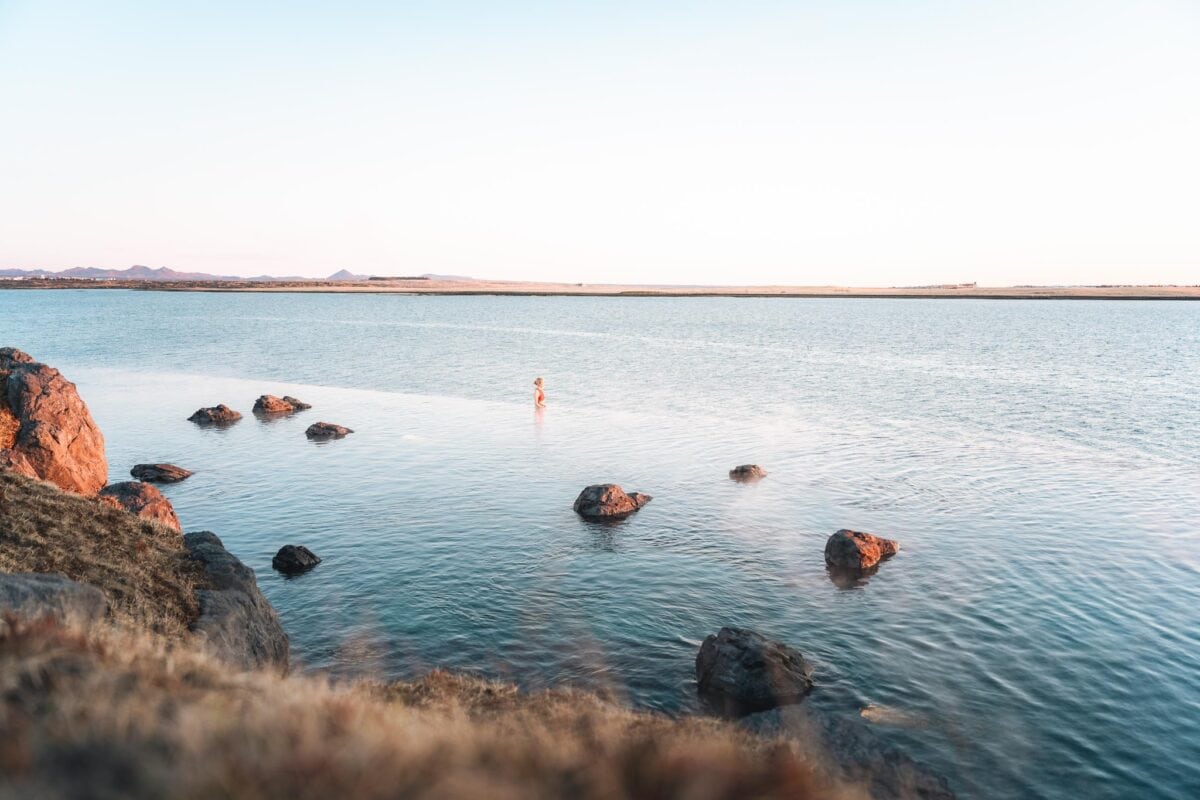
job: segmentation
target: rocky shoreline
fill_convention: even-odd
[[[257,586],[254,571],[226,549],[217,534],[207,531],[185,533],[168,499],[148,481],[108,483],[103,438],[74,386],[56,371],[19,350],[0,348],[0,439],[0,519],[19,511],[23,523],[0,535],[0,612],[9,615],[0,627],[17,631],[17,619],[53,619],[66,625],[107,621],[168,634],[237,671],[264,671],[282,675],[289,670],[289,640],[277,614]],[[696,686],[713,714],[733,718],[799,703],[817,687],[812,666],[797,649],[753,631],[725,626],[705,639],[696,656]],[[856,746],[871,751],[869,776],[861,759],[837,759],[841,773],[886,789],[869,792],[872,797],[890,797],[902,787],[907,796],[929,798],[954,797],[946,782],[869,737],[858,736]],[[900,548],[894,541],[843,529],[829,537],[824,556],[831,571],[870,572]],[[652,497],[611,484],[596,484],[582,489],[573,510],[593,525],[618,521],[643,509]],[[322,560],[303,546],[284,545],[271,565],[288,576],[315,568]],[[135,465],[133,476],[166,483],[186,479],[191,473],[173,464]],[[256,414],[291,414],[311,407],[293,398],[264,395],[255,403]],[[200,409],[191,419],[202,425],[231,425],[242,416],[226,405]],[[142,560],[159,565],[152,575],[120,562],[99,568],[96,560],[111,561],[120,550],[155,554]],[[60,536],[77,538],[54,546],[73,551],[70,558],[35,552],[49,529],[58,527]],[[306,436],[327,441],[353,432],[341,426],[315,422]],[[763,480],[768,472],[755,464],[732,469],[729,476],[741,482]],[[164,581],[171,584],[172,605],[154,599]],[[25,570],[5,569],[4,564],[34,566]]]

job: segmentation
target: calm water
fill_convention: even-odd
[[[114,481],[138,461],[169,460],[198,471],[193,479],[165,489],[188,529],[211,529],[258,572],[261,586],[284,618],[298,661],[321,669],[403,676],[437,665],[476,670],[534,687],[562,682],[615,688],[637,704],[678,713],[696,710],[692,661],[701,638],[724,624],[751,626],[799,647],[816,665],[819,688],[809,700],[852,713],[871,703],[905,714],[905,725],[880,724],[879,733],[948,776],[961,796],[984,798],[1195,798],[1200,788],[1200,303],[1152,302],[413,297],[0,291],[0,343],[21,347],[75,379],[106,435]],[[825,537],[844,526],[899,538],[904,550],[864,585],[844,590],[830,581],[821,559]],[[577,520],[570,507],[581,486],[603,480],[655,495],[652,504],[619,526],[599,527]],[[282,543],[305,543],[326,559],[313,573],[287,581],[269,569],[270,556]],[[256,395],[292,393],[315,405],[311,412],[267,425],[248,415]],[[247,414],[226,431],[200,430],[184,420],[197,407],[223,401]],[[317,446],[302,431],[318,418],[356,429],[346,440]],[[728,481],[726,470],[743,462],[762,463],[771,477],[749,487]],[[530,382],[545,375],[550,408],[534,415]]]

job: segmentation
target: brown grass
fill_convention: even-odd
[[[795,742],[758,738],[726,722],[699,718],[676,720],[620,708],[594,695],[566,690],[522,696],[511,686],[437,672],[413,683],[333,685],[321,678],[235,673],[179,642],[101,625],[85,632],[45,620],[31,623],[8,617],[0,629],[0,797],[251,798],[382,798],[581,798],[679,798],[683,800],[721,800],[737,798],[866,798],[866,792],[823,773]]]
[[[65,492],[52,485],[0,470],[0,572],[55,572],[98,587],[107,594],[115,621],[178,639],[199,614],[194,588],[204,580],[201,568],[185,558],[179,532],[89,498]]]

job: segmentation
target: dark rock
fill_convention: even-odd
[[[843,529],[830,536],[825,547],[825,560],[830,566],[843,569],[864,570],[876,566],[880,561],[893,555],[900,549],[897,542],[866,533]]]
[[[95,494],[106,482],[108,469],[102,435],[73,384],[55,369],[38,362],[21,350],[0,347],[0,466],[27,476],[51,482],[65,490],[87,495]]]
[[[205,638],[210,648],[222,659],[244,669],[271,667],[287,670],[290,645],[275,610],[258,589],[254,572],[226,550],[218,537],[210,531],[186,533],[183,539],[189,557],[202,563],[212,588],[196,590],[201,614],[191,629]]]
[[[131,475],[139,480],[154,483],[175,483],[183,480],[191,476],[193,472],[169,463],[154,463],[152,464],[137,464],[131,470]]]
[[[255,402],[253,412],[260,415],[284,415],[311,408],[311,405],[290,396],[285,396],[281,398],[271,395],[262,395]]]
[[[339,425],[323,422],[318,422],[309,426],[306,432],[306,436],[310,439],[322,439],[341,438],[353,432],[353,430]]]
[[[708,636],[701,646],[696,659],[696,672],[698,687],[702,695],[722,711],[738,714],[767,709],[786,704],[799,702],[812,687],[811,667],[799,651],[749,630],[724,627],[716,634]]]
[[[305,546],[284,545],[273,558],[272,563],[273,568],[286,574],[297,574],[308,570],[320,563],[321,559]]]
[[[181,531],[181,525],[171,503],[158,489],[149,484],[136,481],[114,483],[103,488],[99,494],[100,500],[142,518],[160,523]]]
[[[241,414],[223,403],[213,407],[202,408],[193,413],[187,420],[203,426],[225,426],[233,424],[242,418]]]
[[[653,498],[649,495],[636,492],[627,494],[620,486],[613,484],[602,484],[587,486],[577,498],[573,506],[575,512],[588,519],[610,520],[623,518],[637,511]]]
[[[48,616],[65,621],[92,622],[103,618],[109,612],[109,604],[103,592],[96,587],[71,580],[57,573],[0,573],[0,612],[10,611],[27,618],[39,618]]]
[[[738,466],[729,471],[729,477],[735,480],[745,482],[755,481],[767,476],[767,471],[760,466],[752,464]]]

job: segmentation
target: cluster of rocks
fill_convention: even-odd
[[[136,480],[107,484],[108,467],[102,435],[73,384],[55,370],[16,348],[0,348],[0,467],[59,487],[181,532],[181,524],[170,502],[152,483],[174,483],[188,478],[193,473],[170,463],[137,464],[129,471]],[[196,593],[200,614],[190,628],[219,657],[241,668],[288,668],[288,639],[274,610],[258,588],[253,571],[225,549],[219,538],[208,532],[183,534],[182,540],[187,556],[201,565],[208,580]],[[0,573],[0,612],[11,611],[30,616],[92,621],[105,617],[111,608],[103,590],[53,573]],[[198,410],[190,419],[202,425],[230,424],[242,415],[224,405]]]
[[[288,395],[281,397],[265,394],[258,397],[253,406],[252,413],[261,420],[268,421],[313,408],[310,404]],[[221,428],[231,426],[242,418],[242,414],[223,403],[212,407],[200,408],[190,416],[188,420],[204,427],[216,427]],[[342,438],[354,431],[350,428],[332,423],[318,422],[307,427],[305,434],[308,439],[321,441]]]

